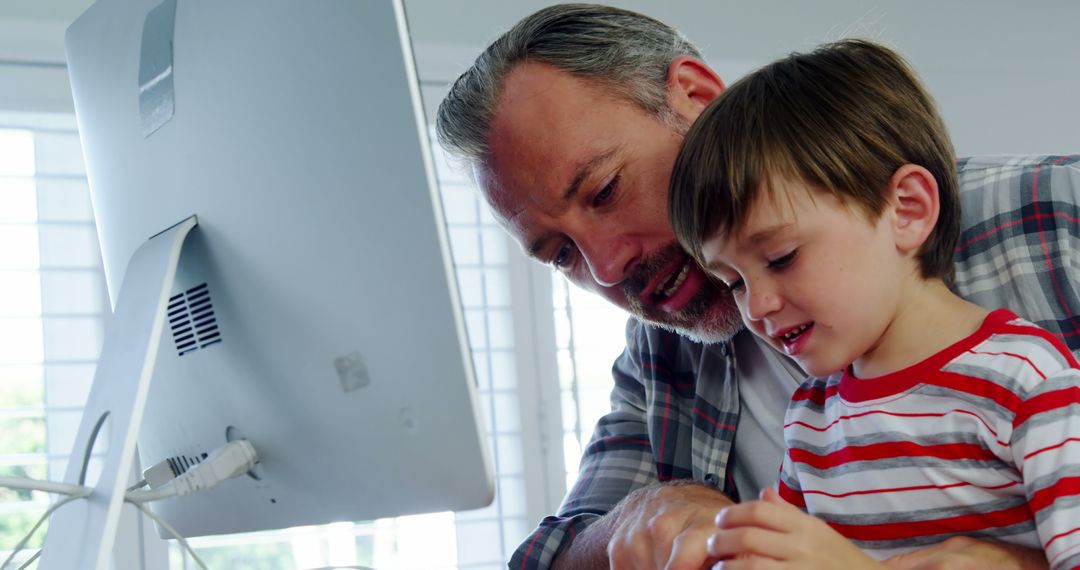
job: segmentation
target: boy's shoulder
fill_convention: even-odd
[[[981,331],[982,338],[973,346],[948,363],[943,370],[1005,383],[1015,392],[1025,392],[1050,376],[1066,370],[1080,369],[1080,365],[1061,339],[1052,333],[1005,309],[998,309],[989,315]]]

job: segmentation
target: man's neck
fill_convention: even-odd
[[[898,307],[895,315],[878,343],[868,352],[856,360],[852,366],[854,374],[861,378],[871,378],[898,371],[922,361],[972,334],[979,329],[989,311],[965,300],[952,293],[940,279],[920,280],[917,286],[911,287]]]

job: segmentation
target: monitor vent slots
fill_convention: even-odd
[[[183,356],[188,353],[222,342],[214,312],[208,285],[204,283],[170,298],[167,310],[167,316],[178,355]]]

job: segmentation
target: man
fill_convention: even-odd
[[[804,378],[796,366],[740,329],[739,315],[728,292],[708,279],[679,248],[667,218],[668,178],[684,132],[707,104],[724,90],[723,82],[684,38],[664,24],[631,12],[599,6],[567,5],[548,8],[529,16],[493,43],[455,84],[438,112],[438,131],[444,146],[472,164],[476,179],[499,220],[529,254],[635,315],[627,325],[627,350],[615,363],[611,413],[601,419],[582,460],[579,477],[556,516],[546,518],[515,554],[511,568],[700,568],[710,564],[705,544],[718,510],[740,496],[752,497],[775,481],[782,450],[782,418],[788,396]],[[957,263],[959,292],[987,306],[1007,306],[1055,332],[1072,331],[1079,308],[1069,286],[1079,279],[1064,275],[1062,255],[1072,248],[1070,232],[1058,232],[1037,251],[1026,249],[1023,232],[1044,229],[1016,221],[1051,196],[1080,185],[1080,174],[1070,158],[1012,164],[982,163],[962,168],[966,211]],[[960,538],[894,562],[898,567],[957,561],[981,567],[1044,567],[1043,554]],[[990,209],[967,207],[978,193],[1007,196]],[[1021,180],[1029,184],[1045,177],[1041,197],[1020,198]],[[1022,257],[1004,269],[989,267],[1019,250]],[[1037,218],[1048,229],[1057,218],[1052,215]],[[1031,302],[1014,291],[1026,291]]]

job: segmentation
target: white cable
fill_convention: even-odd
[[[254,447],[246,440],[238,440],[229,443],[210,454],[205,460],[161,487],[149,491],[136,490],[127,492],[124,499],[133,503],[141,503],[190,494],[211,488],[224,481],[244,474],[254,467],[257,461],[257,457]]]
[[[181,534],[165,521],[154,514],[150,510],[140,503],[132,501],[128,501],[143,513],[152,519],[160,526],[173,535],[188,552],[202,570],[208,570],[208,568]]]
[[[39,549],[24,563],[16,570],[25,570],[36,560],[41,556],[42,550],[43,549]]]
[[[28,490],[40,491],[71,496],[77,495],[82,496],[89,493],[90,489],[84,486],[22,477],[0,477],[0,487]]]
[[[7,568],[10,563],[14,560],[16,556],[25,546],[36,531],[52,513],[67,503],[83,498],[91,492],[87,489],[84,493],[66,497],[58,501],[49,507],[36,523],[18,544],[14,548],[9,556],[0,567],[0,570]]]

